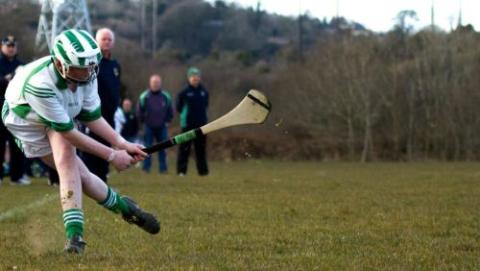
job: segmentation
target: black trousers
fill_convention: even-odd
[[[35,158],[33,159],[27,159],[27,168],[26,166],[27,175],[34,177],[34,172],[31,170],[31,166],[36,159],[37,161],[35,162],[39,163],[39,164],[42,169],[41,176],[48,176],[49,180],[50,180],[50,184],[55,184],[59,185],[59,176],[57,171],[44,163],[43,162],[40,158]],[[30,173],[28,172],[30,167]]]
[[[206,136],[202,136],[197,138],[192,141],[179,145],[178,151],[177,162],[177,174],[187,174],[188,161],[191,147],[193,142],[195,151],[196,161],[197,170],[199,175],[203,176],[208,175],[209,171],[208,169],[206,153]],[[191,130],[187,128],[185,128],[181,131],[184,132]]]
[[[5,159],[6,143],[7,141],[9,145],[10,155],[10,173],[11,181],[15,182],[19,180],[25,173],[26,165],[26,159],[23,153],[20,149],[15,142],[15,138],[13,136],[6,128],[1,122],[0,125],[0,176],[2,179],[4,175],[3,168],[3,164]]]
[[[57,171],[54,169],[47,166],[48,170],[48,176],[50,180],[51,184],[55,184],[59,185],[60,184],[59,180],[59,176]]]
[[[109,172],[109,163],[106,161],[94,155],[84,152],[82,154],[82,158],[89,171],[97,176],[101,179],[106,183],[107,183],[107,176]],[[87,134],[97,141],[105,145],[110,146],[110,144],[95,134],[91,132]]]

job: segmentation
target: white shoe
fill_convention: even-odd
[[[185,174],[183,173],[179,173],[178,176],[181,177],[185,177]]]
[[[15,182],[11,182],[11,185],[30,185],[31,183],[30,179],[26,176],[22,176],[19,180]]]

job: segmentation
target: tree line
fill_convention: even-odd
[[[419,159],[466,160],[475,160],[479,158],[479,113],[478,108],[480,95],[478,74],[480,67],[479,36],[477,32],[460,30],[448,33],[425,30],[410,36],[398,29],[383,35],[357,36],[341,35],[319,43],[304,63],[294,64],[286,70],[286,76],[278,81],[282,88],[282,99],[289,97],[289,103],[298,106],[297,110],[292,109],[290,120],[304,129],[302,136],[317,145],[322,157],[341,158],[364,161],[381,159],[410,161]]]

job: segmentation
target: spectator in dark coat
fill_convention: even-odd
[[[206,88],[201,83],[201,74],[199,69],[195,67],[189,68],[187,73],[188,83],[187,87],[178,94],[176,101],[176,109],[180,115],[180,124],[183,132],[200,127],[207,123],[207,113],[209,97],[209,94]],[[206,137],[202,136],[193,140],[193,143],[195,150],[197,170],[200,176],[205,176],[209,173],[206,154]],[[192,143],[192,142],[187,142],[179,146],[177,164],[177,174],[180,176],[184,176],[187,172],[188,160]]]
[[[30,180],[25,176],[26,164],[26,159],[21,149],[17,145],[13,136],[6,128],[2,121],[0,124],[0,184],[2,183],[3,177],[3,165],[5,157],[6,145],[8,143],[10,154],[10,176],[12,184],[25,185],[30,184]],[[0,103],[2,107],[5,101],[5,92],[10,81],[13,77],[17,68],[25,63],[17,59],[17,42],[13,36],[9,35],[3,39],[1,43],[0,64]]]
[[[97,43],[99,44],[103,57],[99,65],[99,72],[97,77],[98,87],[98,91],[101,102],[101,110],[102,116],[114,129],[114,115],[120,103],[120,79],[121,71],[119,63],[114,59],[112,57],[111,51],[114,45],[114,34],[109,28],[102,28],[97,31],[96,36]],[[109,170],[109,163],[106,161],[88,153],[84,153],[83,157],[86,165],[91,172],[101,178],[106,183]],[[87,132],[89,136],[102,143],[110,147],[108,143],[93,133]]]

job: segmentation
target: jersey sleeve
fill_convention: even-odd
[[[91,85],[88,85],[84,90],[84,95],[82,104],[82,108],[80,112],[76,117],[79,121],[88,122],[96,120],[101,117],[100,97],[99,99],[98,91],[97,80],[94,80]]]
[[[44,124],[58,132],[64,132],[72,130],[74,127],[73,121],[63,107],[53,90],[45,86],[36,86],[28,82],[24,86],[23,91],[23,95],[30,106],[40,118],[40,119]]]

